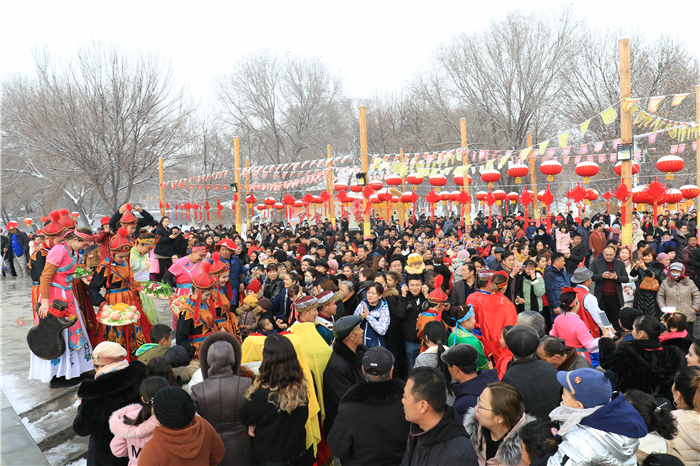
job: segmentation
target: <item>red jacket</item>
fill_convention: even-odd
[[[100,246],[100,259],[103,260],[109,255],[109,242],[114,233],[102,230],[97,236],[96,241]]]
[[[482,302],[481,323],[480,321],[482,336],[481,340],[484,347],[484,354],[488,356],[491,352],[497,362],[503,350],[500,345],[501,332],[506,325],[516,325],[517,317],[517,312],[512,302],[501,293],[494,293]]]

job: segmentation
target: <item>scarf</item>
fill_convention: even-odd
[[[95,373],[95,379],[102,375],[109,373],[114,372],[125,369],[125,368],[129,367],[129,363],[126,360],[110,364],[103,366],[100,370]]]
[[[592,408],[582,409],[573,408],[560,404],[560,406],[551,411],[549,415],[550,419],[562,423],[558,431],[559,435],[563,436],[571,430],[575,425],[579,424],[581,420],[591,415],[604,405],[597,406]]]

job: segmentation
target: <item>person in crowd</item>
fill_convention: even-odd
[[[77,392],[79,404],[72,430],[79,436],[89,436],[87,462],[88,466],[121,465],[127,461],[116,457],[109,448],[114,435],[110,429],[109,420],[112,413],[125,407],[140,402],[140,387],[146,376],[146,366],[138,361],[126,362],[127,351],[117,343],[106,341],[96,346],[92,354],[95,375],[93,380],[87,379],[82,382]]]
[[[571,248],[573,241],[569,232],[569,229],[567,225],[562,225],[555,230],[556,246],[556,250],[561,253],[565,254],[565,257],[571,254]]]
[[[253,438],[252,447],[252,465],[262,465],[272,463],[309,465],[314,463],[313,449],[306,449],[306,431],[304,427],[309,415],[309,391],[304,374],[292,342],[282,335],[272,334],[266,338],[263,350],[263,357],[259,375],[246,394],[246,401],[241,407],[239,416],[242,423],[248,426],[249,435]]]
[[[520,394],[513,386],[503,382],[493,382],[488,384],[479,397],[475,408],[470,408],[464,418],[464,427],[479,458],[479,464],[492,464],[515,465],[521,464],[522,458],[522,447],[520,429],[525,425],[535,420],[533,416],[526,413]]]
[[[686,325],[685,316],[673,308],[665,308],[663,309],[671,312],[664,312],[662,318],[662,324],[666,327],[664,332],[660,335],[659,339],[662,344],[668,346],[676,346],[683,354],[687,354],[694,340],[688,333]]]
[[[687,366],[693,366],[700,367],[700,344],[697,340],[690,345],[688,353],[686,355],[686,360]]]
[[[647,427],[642,417],[627,400],[623,395],[613,392],[609,379],[613,375],[609,371],[605,373],[592,369],[580,369],[570,372],[557,372],[557,381],[563,387],[562,404],[549,414],[551,420],[561,423],[557,433],[562,437],[562,442],[553,456],[549,458],[547,464],[551,466],[563,466],[569,464],[611,465],[634,465],[636,461],[635,453],[639,445],[639,439],[645,437],[648,433]]]
[[[237,255],[246,253],[241,246],[229,238],[222,238],[215,246],[216,251],[220,252],[220,260],[229,264],[229,279],[225,286],[224,291],[228,299],[232,306],[237,306],[244,295],[246,285],[245,276],[249,271],[243,264]]]
[[[669,453],[682,460],[685,465],[696,466],[700,465],[700,437],[698,433],[700,429],[700,367],[694,366],[689,366],[680,369],[674,379],[674,383],[672,388],[673,404],[677,409],[671,412],[678,429],[678,434],[668,442]]]
[[[446,405],[445,379],[437,369],[430,367],[419,367],[412,370],[405,386],[402,401],[406,420],[410,422],[408,438],[401,466],[420,465],[453,466],[477,466],[478,460],[476,453],[459,418],[452,407]]]
[[[214,427],[225,447],[224,465],[238,463],[249,464],[251,456],[251,444],[247,427],[240,420],[240,410],[246,400],[245,395],[251,384],[251,379],[239,376],[241,364],[241,346],[237,336],[226,332],[216,332],[205,339],[200,347],[199,360],[203,381],[190,387],[191,395],[196,411]]]
[[[428,309],[429,305],[428,300],[428,286],[424,285],[422,276],[418,274],[407,275],[407,283],[402,286],[401,293],[397,310],[397,314],[403,321],[403,332],[408,365],[409,369],[413,368],[416,358],[420,352],[421,342],[417,335],[416,331],[418,318],[421,312]]]
[[[620,331],[618,331],[615,338],[617,348],[624,341],[631,341],[634,339],[632,335],[633,326],[636,319],[644,314],[642,311],[631,307],[621,309],[619,321]]]
[[[334,425],[328,436],[328,445],[333,455],[349,466],[373,464],[398,464],[403,457],[406,446],[406,441],[409,431],[409,423],[405,417],[401,400],[404,392],[405,382],[393,376],[395,359],[391,352],[382,347],[374,347],[367,351],[362,360],[362,368],[364,380],[353,385],[341,399]]]
[[[113,412],[109,419],[109,426],[114,437],[110,443],[110,448],[113,455],[118,458],[128,458],[130,466],[137,466],[141,451],[146,442],[152,438],[154,430],[158,423],[153,413],[153,398],[158,390],[169,386],[168,381],[162,377],[155,376],[144,379],[140,388],[141,403],[132,404]]]
[[[488,368],[488,360],[485,355],[483,346],[481,342],[473,333],[476,322],[476,317],[472,305],[459,306],[453,314],[456,323],[454,331],[448,336],[448,345],[453,346],[457,344],[464,343],[468,344],[477,349],[478,353],[477,370],[483,370]]]
[[[367,350],[363,343],[363,331],[360,325],[362,321],[361,316],[354,315],[341,318],[334,325],[333,333],[335,340],[333,352],[323,373],[323,397],[325,413],[324,429],[327,437],[330,432],[335,419],[340,401],[347,391],[355,384],[365,379],[362,373],[362,360]]]
[[[190,294],[192,287],[192,282],[198,271],[202,262],[208,254],[204,243],[195,243],[192,247],[190,253],[173,262],[171,266],[163,276],[163,282],[167,283],[177,289],[177,296],[186,296]]]
[[[575,289],[569,288],[565,288],[560,298],[560,307],[563,311],[555,321],[552,329],[550,335],[563,339],[566,345],[573,348],[578,352],[585,356],[588,361],[592,360],[590,353],[598,353],[598,338],[594,338],[580,314],[587,312],[582,307],[578,294]],[[602,331],[604,337],[613,338],[607,328],[603,326]]]
[[[667,407],[660,407],[655,399],[652,395],[636,390],[628,390],[623,394],[627,399],[643,418],[649,432],[646,436],[639,439],[639,447],[636,452],[636,456],[638,463],[642,463],[650,454],[666,454],[668,450],[667,440],[671,440],[678,435],[678,431],[677,424],[670,411]]]
[[[599,258],[602,254],[604,248],[605,248],[607,239],[605,235],[605,226],[603,222],[599,222],[594,225],[594,231],[590,233],[589,238],[589,248],[591,256],[591,262]]]
[[[169,326],[162,324],[156,324],[151,328],[150,335],[150,339],[152,343],[145,344],[138,348],[136,355],[139,361],[147,365],[152,358],[159,357],[165,357],[166,353],[171,349],[172,343],[172,330]]]
[[[493,354],[494,359],[498,360],[503,349],[500,344],[501,332],[506,325],[515,325],[517,318],[517,313],[514,304],[503,295],[503,291],[508,285],[508,275],[503,271],[493,273],[489,280],[490,288],[490,295],[486,297],[480,305],[482,312],[475,312],[480,329],[482,333],[482,342],[484,347],[484,351],[487,356]]]
[[[565,342],[559,338],[553,337],[546,337],[541,341],[537,351],[537,355],[540,360],[550,363],[559,371],[571,371],[583,368],[592,368],[591,363],[573,347],[566,346]]]
[[[541,313],[543,309],[542,297],[544,296],[546,291],[544,278],[542,274],[536,270],[536,263],[529,259],[523,262],[523,271],[516,276],[515,288],[516,300],[516,308],[519,313],[528,310],[536,311]]]
[[[189,394],[180,388],[174,387],[166,387],[157,391],[153,398],[153,412],[158,424],[153,432],[153,436],[143,447],[139,456],[139,464],[161,466],[172,465],[176,466],[213,465],[219,464],[225,455],[225,447],[219,436],[210,423],[201,416],[197,416],[194,404]]]
[[[9,247],[2,253],[11,259],[10,260],[13,264],[17,277],[21,278],[25,278],[29,276],[28,263],[29,255],[29,245],[30,241],[26,233],[18,229],[18,223],[14,221],[10,221],[6,225],[9,241]]]
[[[163,277],[172,264],[174,253],[174,243],[181,234],[180,230],[174,230],[170,228],[170,218],[164,215],[152,233],[159,238],[154,249],[155,258],[158,260],[159,270],[157,281],[161,281]]]
[[[341,292],[323,291],[316,296],[318,308],[318,314],[315,323],[317,331],[323,338],[330,347],[334,340],[333,333],[332,333],[335,320],[334,318],[337,308],[336,303],[343,298]]]
[[[571,276],[566,272],[565,265],[565,258],[562,253],[556,252],[551,255],[551,264],[546,269],[544,275],[545,287],[546,291],[545,296],[550,309],[550,318],[552,323],[556,316],[560,314],[561,310],[559,304],[559,297],[563,288],[567,287],[571,285],[570,280]]]
[[[591,267],[592,279],[595,284],[594,294],[601,308],[605,313],[613,326],[619,321],[619,312],[624,304],[624,295],[622,289],[622,284],[628,282],[629,278],[627,274],[625,264],[621,261],[615,258],[617,252],[614,247],[607,246],[603,251],[603,258],[591,261]]]
[[[390,320],[390,314],[388,305],[386,301],[383,297],[384,289],[380,283],[372,282],[365,289],[366,297],[358,305],[353,314],[359,316],[363,319],[361,325],[364,336],[363,344],[369,348],[376,346],[386,346],[384,338],[389,326]]]
[[[631,273],[632,276],[637,276],[638,280],[633,305],[634,308],[641,310],[647,315],[655,316],[658,320],[660,316],[660,310],[657,299],[657,294],[660,284],[666,279],[667,275],[665,268],[670,262],[668,255],[662,252],[657,255],[653,250],[647,248],[642,253],[642,257],[638,259]]]
[[[427,348],[416,359],[414,367],[436,367],[443,375],[448,383],[446,386],[448,406],[452,406],[454,402],[454,395],[450,385],[451,377],[447,365],[442,361],[441,356],[446,349],[445,343],[447,342],[447,332],[444,324],[439,321],[430,321],[425,326],[422,333],[423,345]]]
[[[696,317],[696,312],[700,310],[700,292],[695,284],[689,277],[685,275],[685,266],[681,263],[674,263],[670,265],[667,278],[661,282],[656,297],[659,308],[670,307],[674,308],[685,316],[686,320],[686,327],[689,334],[693,336],[693,328]]]
[[[461,266],[460,280],[456,280],[454,283],[450,302],[453,309],[459,306],[465,305],[469,296],[477,291],[478,284],[476,268],[474,264],[470,263],[466,263]]]
[[[478,398],[489,383],[498,381],[497,371],[493,369],[478,369],[477,366],[480,355],[474,346],[464,343],[459,343],[448,348],[440,357],[442,361],[448,368],[450,376],[454,381],[451,386],[454,397],[454,408],[460,418],[464,417],[468,410],[476,406]]]
[[[116,232],[121,228],[127,229],[127,236],[133,245],[139,232],[155,221],[153,217],[138,204],[134,205],[127,203],[120,207],[118,211],[111,217],[109,224],[110,230]],[[134,212],[140,213],[141,218],[135,217]]]
[[[555,435],[556,430],[553,423],[546,421],[533,421],[522,426],[519,432],[521,437],[522,449],[521,461],[524,466],[545,466],[549,458],[557,452],[560,441]]]
[[[664,347],[660,344],[659,337],[665,327],[653,316],[643,315],[634,321],[632,333],[633,341],[623,342],[617,347],[611,338],[600,338],[599,343],[600,366],[616,373],[615,391],[625,392],[629,389],[634,389],[671,399],[671,389],[676,372],[684,365],[683,355],[678,348],[671,346]]]

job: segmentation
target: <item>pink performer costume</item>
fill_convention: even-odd
[[[175,277],[175,282],[178,296],[189,296],[192,291],[192,283],[194,278],[197,274],[197,268],[202,264],[198,263],[196,264],[191,262],[187,255],[179,259],[171,265],[168,271]],[[175,328],[177,324],[177,316],[173,315],[173,328]]]
[[[575,348],[577,352],[585,356],[590,361],[590,356],[589,352],[598,353],[598,339],[593,337],[588,327],[577,313],[565,312],[556,317],[550,335],[563,339],[566,345]]]
[[[66,342],[66,350],[64,354],[53,360],[43,360],[32,354],[31,359],[29,378],[42,380],[42,382],[50,382],[53,377],[78,378],[82,373],[93,370],[92,355],[92,348],[86,334],[85,327],[78,303],[73,294],[72,289],[73,274],[77,266],[77,255],[67,243],[63,242],[52,248],[46,258],[46,263],[57,267],[55,274],[49,278],[48,295],[49,304],[58,298],[68,304],[66,318],[78,317],[76,323],[67,329],[63,330],[62,335]],[[42,275],[42,287],[45,287],[46,276]],[[36,315],[34,325],[38,324],[39,319]]]

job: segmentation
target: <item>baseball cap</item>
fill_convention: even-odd
[[[473,346],[465,343],[461,343],[446,349],[440,357],[445,364],[453,366],[460,366],[462,367],[476,364],[479,355],[477,349]]]
[[[362,362],[365,373],[372,376],[381,376],[390,372],[393,367],[395,359],[391,352],[385,348],[380,346],[369,348],[363,358]]]

